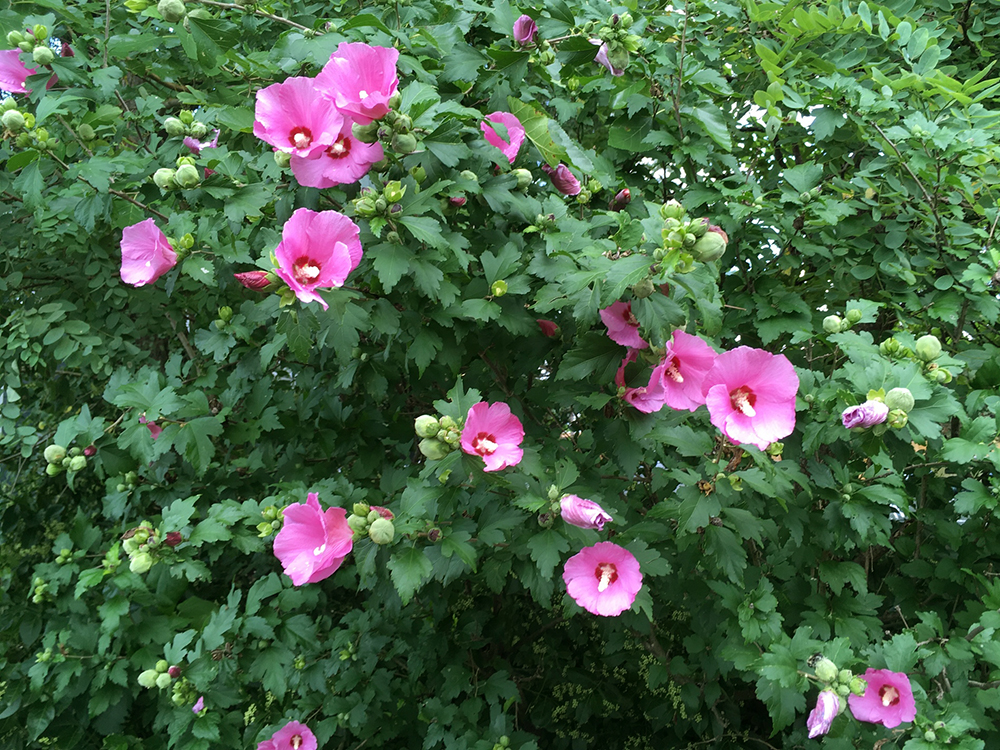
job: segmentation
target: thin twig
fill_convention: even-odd
[[[679,134],[683,137],[684,132],[679,110],[681,89],[683,82],[683,67],[686,48],[686,31],[689,17],[688,10],[688,4],[686,0],[684,10],[684,21],[681,36],[681,44],[678,59],[678,69],[677,73],[678,79],[673,101],[673,105],[675,116],[677,122]]]
[[[109,188],[108,192],[129,202],[159,217],[165,221],[169,221],[169,217],[163,214],[120,191]]]
[[[218,2],[215,0],[193,0],[191,1],[211,6],[231,10],[237,10],[263,17],[285,24],[303,31],[307,31],[321,36],[324,32],[314,30],[285,18],[265,12],[254,7],[249,7],[231,3]]]
[[[111,0],[106,0],[105,34],[104,35],[103,62],[102,68],[106,68],[108,65],[108,42],[110,34],[110,24],[111,4]]]
[[[201,372],[197,356],[188,339],[184,331],[178,327],[176,323],[168,313],[164,315],[172,327],[177,337],[185,351],[199,373]]]
[[[61,115],[57,115],[56,117],[63,126],[87,153],[92,157],[94,155],[90,148],[85,144],[75,131],[65,120]]]

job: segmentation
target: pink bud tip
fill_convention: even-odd
[[[257,291],[265,291],[270,287],[272,282],[268,277],[268,273],[261,270],[255,271],[244,272],[233,274],[237,281],[246,288]]]

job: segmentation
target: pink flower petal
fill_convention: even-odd
[[[398,91],[398,77],[396,69],[399,53],[395,48],[376,47],[365,44],[344,42],[340,44],[315,80],[317,88],[343,112],[356,122],[363,125],[382,118],[389,110],[388,102]]]
[[[313,78],[294,77],[259,90],[256,95],[255,119],[253,129],[254,135],[283,152],[302,157],[308,157],[322,152],[335,143],[343,128],[344,118],[332,103],[322,96]]]
[[[848,697],[848,705],[854,717],[860,721],[881,724],[888,728],[893,728],[904,722],[912,722],[916,715],[916,707],[909,679],[905,673],[898,673],[883,669],[875,670],[869,668],[861,677],[868,683],[864,694],[859,696],[852,693]]]
[[[469,409],[461,435],[460,442],[462,449],[466,454],[482,457],[486,465],[485,471],[496,471],[518,464],[523,456],[523,450],[519,447],[524,435],[523,426],[518,418],[512,414],[508,405],[502,402],[491,404],[480,402]]]
[[[486,116],[485,121],[479,124],[487,142],[499,149],[512,165],[515,160],[525,137],[525,130],[518,119],[513,114],[505,112],[495,112]],[[490,126],[489,122],[499,123],[507,128],[509,141],[505,140]]]
[[[582,607],[593,614],[601,616],[617,616],[631,607],[642,584],[642,575],[638,561],[628,550],[609,542],[602,542],[590,547],[585,548],[568,560],[564,567],[563,578],[570,596]]]
[[[150,218],[124,229],[121,243],[122,259],[120,275],[124,282],[137,287],[154,282],[176,264],[177,256],[164,234],[157,227],[154,220]]]
[[[643,340],[639,334],[638,323],[631,311],[631,303],[619,301],[606,308],[602,309],[599,313],[602,320],[608,328],[608,335],[614,341],[622,345],[637,349],[644,349],[648,347],[648,343]]]
[[[293,504],[284,509],[284,522],[274,541],[274,552],[283,566],[284,571],[296,586],[320,581],[332,575],[340,566],[353,545],[353,533],[346,521],[346,509],[333,507],[322,512],[316,493],[309,493],[306,504]]]
[[[319,301],[325,309],[329,306],[315,290],[319,288],[340,287],[361,260],[362,250],[359,239],[360,229],[351,219],[335,211],[316,212],[305,208],[297,209],[283,227],[282,240],[274,251],[280,265],[274,272],[285,281],[302,302]]]

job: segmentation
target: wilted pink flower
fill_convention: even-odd
[[[516,116],[510,113],[497,111],[486,116],[485,121],[481,122],[480,126],[487,142],[499,149],[508,158],[509,163],[513,163],[525,138],[525,130]],[[506,127],[509,140],[505,140],[490,126],[489,122],[498,123]]]
[[[290,162],[291,169],[299,183],[305,186],[320,188],[327,188],[342,184],[349,184],[357,181],[369,171],[372,165],[384,158],[383,146],[378,142],[368,144],[357,140],[352,134],[352,119],[345,118],[343,127],[333,144],[307,158],[292,155]]]
[[[322,152],[335,143],[342,130],[344,119],[333,103],[321,95],[313,79],[304,77],[293,77],[258,91],[256,95],[255,119],[253,129],[254,135],[283,152],[305,158]]]
[[[169,547],[173,548],[180,544],[183,540],[181,533],[176,531],[166,532],[164,543]]]
[[[559,326],[553,321],[542,319],[537,319],[536,321],[540,328],[543,334],[549,337],[555,337],[559,330]]]
[[[840,699],[833,690],[824,690],[819,693],[815,707],[807,718],[808,737],[813,738],[827,733],[839,712],[840,706]]]
[[[256,270],[254,271],[242,272],[233,274],[237,281],[246,288],[257,291],[265,291],[271,286],[273,282],[269,273],[262,270]]]
[[[27,68],[20,58],[20,49],[0,50],[0,89],[18,93],[30,93],[25,84],[27,77],[35,74],[36,70]]]
[[[469,409],[461,435],[460,442],[463,451],[470,455],[480,456],[486,464],[485,471],[497,471],[519,463],[523,455],[520,444],[524,436],[523,426],[518,418],[512,414],[508,404],[501,402],[491,404],[480,402]]]
[[[570,596],[582,607],[593,614],[603,616],[617,616],[631,607],[642,584],[642,576],[638,560],[627,550],[610,542],[601,542],[593,546],[585,548],[568,560],[564,566],[563,578]]]
[[[560,512],[564,521],[581,528],[603,530],[604,524],[613,520],[611,516],[597,503],[588,499],[581,498],[572,494],[565,494],[560,501]]]
[[[515,40],[519,45],[524,46],[531,44],[538,31],[537,23],[528,15],[521,15],[515,22],[513,28],[513,35]]]
[[[742,346],[718,355],[712,368],[705,377],[702,386],[712,423],[734,442],[754,444],[763,451],[770,443],[792,433],[795,423],[795,396],[800,382],[794,368],[784,355],[775,355],[763,350]]]
[[[864,428],[871,427],[886,421],[889,410],[887,405],[880,401],[868,400],[862,404],[845,409],[842,414],[842,422],[844,427],[849,429],[857,427]]]
[[[673,409],[693,411],[706,402],[701,383],[715,362],[716,354],[701,338],[675,329],[672,342],[666,344],[664,356],[652,373],[648,385],[644,388],[630,389],[624,397],[639,410],[648,413],[657,412],[664,404]]]
[[[176,265],[177,256],[164,234],[157,227],[155,221],[151,218],[124,228],[121,242],[122,260],[120,272],[121,280],[136,287],[155,282],[158,278]]]
[[[396,68],[399,52],[394,48],[372,46],[362,43],[342,42],[315,80],[317,88],[343,112],[356,122],[363,125],[382,118],[390,109],[388,102],[396,94],[398,87],[398,77]]]
[[[152,438],[154,441],[159,437],[163,430],[163,429],[156,424],[155,421],[147,421],[145,414],[139,416],[138,420],[140,424],[145,424],[149,430]]]
[[[387,520],[393,520],[394,516],[393,512],[387,508],[381,506],[371,505],[370,510],[376,511],[381,517]]]
[[[212,140],[200,141],[193,137],[188,136],[183,139],[183,144],[189,148],[194,155],[199,155],[201,150],[207,148],[214,148],[218,147],[218,140],[220,131],[217,128],[213,133]],[[212,170],[206,170],[206,178],[208,176],[207,172]]]
[[[204,708],[204,697],[200,696],[192,707],[192,712],[198,715]]]
[[[318,301],[326,310],[329,306],[315,290],[319,288],[341,287],[350,273],[360,262],[362,255],[358,226],[346,216],[335,211],[316,212],[306,208],[298,208],[283,227],[282,240],[274,251],[280,265],[274,272],[285,281],[302,302]]]
[[[321,581],[333,574],[340,566],[353,545],[353,533],[347,523],[345,509],[332,507],[323,512],[318,501],[318,493],[309,493],[306,504],[291,504],[284,509],[284,522],[275,539],[273,549],[285,572],[296,586]]]
[[[600,317],[607,327],[609,337],[618,344],[638,349],[644,349],[648,347],[648,343],[641,338],[638,331],[638,320],[632,315],[631,304],[619,300],[610,306],[599,311]]]
[[[629,188],[624,188],[615,195],[613,199],[609,203],[609,210],[620,212],[631,202],[631,194]]]
[[[619,68],[613,65],[609,57],[609,47],[607,43],[602,43],[594,61],[605,67],[613,76],[617,77],[624,74],[624,68]]]
[[[848,697],[848,705],[854,717],[861,721],[881,724],[888,728],[893,728],[904,722],[912,722],[916,715],[915,702],[909,680],[905,673],[894,672],[884,669],[875,670],[870,668],[861,676],[867,683],[867,687],[863,695],[859,696],[852,693]]]
[[[541,168],[549,177],[554,187],[566,196],[574,196],[580,194],[581,186],[579,182],[566,165],[560,163],[556,168],[552,168],[547,164],[543,164]]]

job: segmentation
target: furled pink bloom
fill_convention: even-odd
[[[253,129],[254,135],[283,152],[305,158],[324,151],[335,143],[341,132],[345,119],[331,101],[322,96],[313,79],[304,77],[292,77],[257,91],[256,98],[255,119]]]
[[[742,346],[718,355],[712,368],[705,377],[702,387],[712,423],[734,442],[754,444],[763,451],[770,443],[792,433],[795,423],[795,396],[800,382],[794,368],[784,355],[775,355],[763,350]]]
[[[865,428],[880,424],[886,421],[889,409],[887,405],[880,401],[869,400],[862,404],[845,409],[842,414],[842,423],[845,428]]]
[[[192,712],[197,715],[203,711],[204,707],[204,697],[200,695],[195,703],[192,707]]]
[[[566,165],[560,163],[556,168],[552,168],[547,164],[543,164],[541,168],[549,177],[554,187],[566,196],[574,196],[580,194],[581,186],[579,182]]]
[[[0,51],[0,90],[18,93],[30,93],[25,84],[27,77],[35,74],[36,70],[27,68],[20,58],[21,51],[16,49]]]
[[[513,35],[515,40],[519,45],[524,46],[531,44],[538,32],[538,27],[534,20],[528,15],[521,15],[515,22],[513,28]]]
[[[460,442],[463,451],[468,454],[482,457],[486,465],[485,471],[497,471],[519,463],[523,455],[520,444],[524,436],[523,426],[518,418],[512,414],[508,405],[502,402],[491,404],[480,402],[469,409],[461,435]]]
[[[271,740],[273,744],[273,750],[317,750],[318,744],[314,735],[305,724],[295,721],[291,721],[280,730],[274,734]],[[262,750],[259,745],[257,750]],[[268,748],[264,750],[272,750]]]
[[[155,423],[155,421],[147,421],[145,414],[141,414],[138,420],[140,424],[145,424],[149,430],[152,438],[154,441],[159,437],[163,430],[162,428]]]
[[[372,46],[362,43],[342,42],[315,79],[317,88],[343,112],[356,122],[363,125],[382,118],[390,109],[388,102],[396,94],[398,87],[398,75],[396,69],[399,52],[394,48]]]
[[[301,185],[319,188],[327,188],[342,184],[349,184],[357,181],[369,171],[372,165],[384,158],[383,146],[378,142],[370,144],[361,142],[353,136],[352,127],[353,122],[349,117],[344,120],[343,128],[331,145],[307,158],[292,155],[290,162],[291,170]]]
[[[463,206],[467,203],[467,198],[464,196],[454,196],[448,198],[448,202],[450,206],[455,208],[459,208]]]
[[[597,503],[571,494],[565,494],[560,501],[560,512],[564,521],[581,528],[603,530],[604,524],[613,520],[611,516]]]
[[[617,212],[624,210],[631,200],[631,194],[629,188],[625,188],[620,190],[609,203],[609,210]]]
[[[840,702],[838,695],[832,690],[824,690],[819,693],[816,705],[807,718],[808,737],[813,738],[827,733],[839,712]]]
[[[648,413],[658,411],[664,404],[673,409],[693,411],[706,402],[701,383],[715,362],[716,354],[701,338],[675,329],[672,342],[666,344],[664,356],[660,363],[653,371],[648,385],[632,398],[626,397],[638,410]]]
[[[555,337],[559,330],[559,326],[553,321],[542,319],[537,319],[536,321],[543,334],[548,337]]]
[[[486,116],[485,121],[481,122],[480,126],[487,142],[500,150],[512,165],[525,138],[525,130],[518,119],[511,113],[497,111]],[[490,126],[489,122],[498,123],[506,127],[509,141],[504,139]]]
[[[381,517],[387,520],[393,520],[394,516],[393,512],[387,508],[381,506],[371,505],[370,510],[376,511]]]
[[[854,717],[861,721],[881,724],[888,728],[893,728],[904,722],[912,722],[916,715],[915,702],[909,680],[905,673],[894,672],[884,669],[875,670],[870,668],[861,676],[867,683],[867,687],[863,695],[859,696],[852,693],[848,697],[848,705]]]
[[[284,522],[275,539],[273,549],[285,572],[296,586],[320,581],[330,576],[339,568],[347,554],[351,551],[353,533],[347,523],[345,509],[332,507],[323,512],[318,501],[318,493],[309,493],[306,504],[291,504],[284,509]]]
[[[624,74],[624,68],[615,67],[609,59],[609,48],[607,43],[601,44],[601,45],[594,61],[605,67],[613,76],[617,77]]]
[[[618,344],[638,349],[644,349],[648,347],[648,343],[641,338],[638,331],[638,320],[632,315],[631,304],[619,300],[610,306],[599,311],[600,317],[607,327],[609,337]]]
[[[233,274],[237,281],[246,288],[257,291],[265,291],[274,283],[271,276],[268,272],[261,270],[242,272]]]
[[[92,444],[83,449],[83,455],[89,457],[90,457],[96,454],[96,446]]]
[[[329,306],[315,290],[319,288],[341,287],[347,277],[360,262],[362,255],[358,226],[346,216],[335,211],[316,212],[306,208],[298,208],[283,226],[282,241],[274,251],[280,265],[274,272],[286,282],[301,302],[319,301],[326,310]]]
[[[157,227],[155,221],[151,218],[124,228],[121,242],[122,260],[120,271],[121,278],[124,282],[137,287],[154,282],[161,276],[176,265],[177,256],[164,234]]]
[[[207,148],[214,148],[218,147],[218,141],[220,130],[215,129],[212,140],[200,141],[190,136],[183,138],[183,144],[189,148],[194,155],[199,155],[201,150]]]
[[[564,566],[563,578],[570,596],[582,607],[593,614],[603,616],[617,616],[631,607],[642,584],[642,576],[638,561],[628,550],[610,542],[601,542],[593,546],[585,548],[568,560]]]

